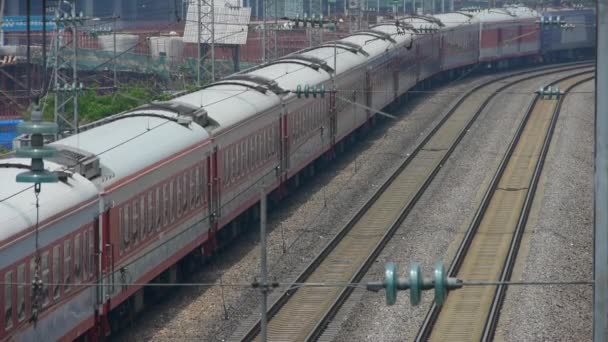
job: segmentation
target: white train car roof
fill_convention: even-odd
[[[321,46],[305,50],[300,54],[304,56],[308,56],[326,61],[327,65],[333,69],[336,69],[336,73],[339,75],[347,71],[357,67],[365,63],[368,59],[366,53],[352,51],[344,48],[339,44],[344,40],[338,40],[335,46],[333,42],[328,42]],[[334,54],[336,54],[336,65],[334,65]],[[337,48],[333,47],[337,46]]]
[[[437,14],[433,16],[441,21],[444,26],[443,29],[449,29],[454,28],[465,25],[478,23],[479,21],[471,14],[460,12],[455,12],[453,13]]]
[[[488,9],[478,12],[474,13],[474,16],[482,23],[492,23],[496,22],[507,21],[517,19],[517,16],[503,9]]]
[[[201,107],[205,109],[209,118],[213,120],[219,127],[215,129],[218,132],[237,124],[266,110],[281,103],[278,95],[255,82],[240,79],[231,81],[229,77],[210,85],[204,89],[177,98],[171,101],[183,102],[197,107]],[[265,88],[264,92],[255,89],[257,87]]]
[[[0,241],[3,241],[36,224],[36,211],[33,185],[28,183],[17,183],[15,178],[18,174],[29,170],[15,165],[29,166],[32,160],[20,158],[0,159]],[[64,182],[42,184],[42,190],[39,195],[40,206],[39,211],[39,221],[42,222],[63,212],[68,209],[72,208],[94,199],[98,193],[97,187],[87,178],[75,173]],[[46,161],[45,168],[50,171],[63,170],[65,166]]]
[[[508,6],[503,8],[505,10],[519,18],[538,18],[540,14],[539,13],[539,12],[531,8],[523,6]]]
[[[182,117],[176,113],[151,106],[150,109],[139,109],[123,114],[119,114],[97,122],[98,126],[89,129],[51,144],[60,149],[67,147],[77,152],[83,151],[99,158],[104,174],[93,180],[105,187],[136,173],[164,159],[172,156],[196,144],[203,143],[209,136],[206,130],[200,125],[195,122],[178,123]]]
[[[419,15],[414,16],[408,15],[409,16],[399,17],[399,21],[408,25],[410,25],[416,30],[428,29],[429,30],[437,30],[441,28],[443,24],[440,20],[432,16],[417,16]]]
[[[410,34],[406,36],[399,34],[398,29],[395,25],[388,24],[375,26],[370,30],[364,30],[356,32],[342,40],[347,41],[360,45],[369,54],[369,58],[372,59],[405,44],[411,40]]]

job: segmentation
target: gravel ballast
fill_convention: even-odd
[[[593,189],[594,155],[594,88],[592,80],[574,89],[574,93],[565,98],[547,160],[544,167],[540,186],[536,193],[530,218],[526,228],[526,234],[513,279],[528,281],[591,281],[593,276]],[[508,289],[496,337],[510,341],[592,341],[593,291],[591,285],[563,286],[515,286]]]
[[[507,147],[522,117],[532,98],[532,92],[541,85],[564,75],[560,74],[529,81],[507,90],[511,92],[499,95],[479,117],[465,136],[394,236],[366,276],[363,281],[384,279],[384,267],[387,262],[395,262],[402,277],[413,262],[421,263],[425,276],[430,277],[436,261],[449,265],[463,236],[473,217]],[[384,291],[373,293],[362,290],[356,290],[352,300],[359,302],[352,306],[349,313],[341,313],[347,318],[336,341],[409,341],[414,339],[433,299],[432,291],[424,292],[422,304],[413,308],[409,302],[409,294],[405,291],[399,293],[397,303],[390,307],[385,304]]]

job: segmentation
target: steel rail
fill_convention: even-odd
[[[561,110],[565,96],[569,94],[571,90],[584,83],[594,78],[590,77],[576,82],[564,91],[564,96],[561,97],[553,115],[549,130],[545,138],[540,157],[535,169],[533,178],[524,205],[524,211],[517,226],[515,234],[510,247],[508,255],[503,268],[503,272],[499,281],[505,282],[510,280],[515,264],[517,255],[529,216],[536,191],[553,136],[555,129]],[[506,285],[498,285],[491,308],[490,313],[485,325],[483,339],[485,341],[493,340],[500,314],[500,310],[505,298],[507,287]]]
[[[547,75],[590,67],[589,63],[577,63],[566,65],[554,66],[524,71],[500,77],[483,83],[473,88],[463,95],[432,130],[414,150],[361,207],[351,218],[348,222],[296,278],[292,283],[302,283],[309,279],[330,254],[335,251],[341,242],[370,210],[369,210],[413,161],[415,161],[421,151],[436,152],[431,149],[425,150],[424,147],[434,138],[436,134],[453,115],[457,111],[466,105],[468,99],[480,101],[480,103],[475,111],[457,134],[455,138],[436,165],[427,173],[422,183],[406,205],[400,209],[396,219],[387,226],[379,240],[365,259],[352,273],[349,278],[348,282],[355,282],[359,281],[397,228],[424,192],[436,174],[466,133],[475,120],[492,99],[503,90],[516,84]],[[335,314],[351,292],[353,288],[347,287],[337,291],[331,303],[325,303],[321,313],[321,318],[309,329],[301,335],[295,336],[290,340],[313,340],[319,337],[328,322]],[[277,299],[271,304],[268,310],[268,317],[272,320],[287,303],[302,289],[294,285],[278,295]],[[231,340],[249,341],[254,339],[260,331],[260,322],[257,318],[254,323],[244,329],[236,331]],[[478,91],[492,85],[499,86],[496,90],[485,94],[485,97],[477,98],[473,97]],[[523,75],[527,75],[500,86],[500,82]],[[292,317],[296,322],[298,317]]]
[[[448,276],[456,277],[462,266],[475,237],[489,206],[514,152],[516,149],[525,130],[531,115],[534,111],[541,95],[537,95],[531,102],[512,139],[495,173],[476,213],[459,247],[448,272]],[[509,250],[511,261],[506,258],[503,266],[509,262],[514,262],[516,255],[516,249],[519,245],[533,198],[538,179],[542,171],[542,167],[549,145],[543,145],[535,167],[533,175],[528,186],[528,190],[510,246]],[[426,341],[430,339],[442,309],[433,303],[425,318],[419,330],[416,341]],[[563,77],[551,83],[551,86],[569,79],[579,77],[593,71],[584,71]],[[543,144],[549,143],[556,121],[555,112],[546,134]],[[485,339],[486,333],[485,328],[493,329],[496,324],[484,319],[484,330],[481,336]],[[497,298],[496,307],[492,306],[496,311],[495,315],[498,314],[501,298]],[[512,269],[512,264],[508,270],[504,268],[503,274],[510,276]],[[561,105],[562,96],[556,105],[555,110]]]

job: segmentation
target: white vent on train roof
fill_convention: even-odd
[[[75,148],[68,146],[56,144],[52,144],[58,151],[58,155],[50,160],[65,166],[67,169],[79,174],[89,179],[93,179],[101,175],[101,168],[99,158],[91,153]]]

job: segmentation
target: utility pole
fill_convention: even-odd
[[[198,20],[197,29],[197,82],[197,86],[200,87],[201,85],[201,57],[202,59],[201,52],[201,38],[202,40],[201,24],[202,19],[201,12],[201,0],[197,0],[197,22]]]
[[[210,63],[209,79],[213,82],[215,79],[215,20],[214,15],[215,13],[214,0],[195,0],[197,5],[197,14],[194,20],[198,21],[197,30],[197,85],[200,87],[204,81],[202,72],[207,70],[203,68],[206,60],[209,59]]]
[[[47,68],[47,42],[46,38],[47,34],[47,0],[42,0],[42,59],[42,85],[41,94],[42,96],[46,94],[48,81],[47,80],[48,75]]]
[[[4,44],[4,32],[2,28],[3,27],[5,0],[0,0],[0,46],[3,46]]]
[[[26,0],[26,11],[27,15],[26,24],[27,37],[26,38],[27,42],[26,53],[27,62],[26,67],[26,84],[28,104],[29,105],[31,98],[32,93],[31,92],[31,0]]]
[[[261,273],[261,282],[260,287],[262,295],[261,310],[261,341],[266,342],[267,340],[267,301],[268,291],[267,256],[266,224],[267,218],[267,200],[266,191],[263,181],[260,193],[260,233],[261,257],[260,261]]]
[[[113,85],[114,91],[117,91],[118,87],[117,76],[117,48],[116,44],[117,22],[117,17],[114,13],[113,18]]]
[[[56,31],[54,53],[54,84],[53,89],[55,97],[54,119],[59,128],[59,135],[78,133],[79,119],[78,97],[84,86],[78,81],[78,26],[83,24],[88,19],[81,14],[76,15],[76,5],[74,0],[68,2],[71,6],[69,13],[65,12],[61,9],[61,2],[56,10]],[[73,109],[71,115],[67,113],[67,104],[72,103]],[[73,35],[70,37],[66,34],[70,29]],[[71,49],[68,47],[70,40],[72,45]]]
[[[263,30],[262,41],[262,61],[265,62],[273,60],[278,57],[277,35],[278,21],[278,2],[283,0],[264,0],[264,6],[262,15],[263,21],[262,26]],[[269,20],[273,22],[273,28],[269,30],[268,25]]]
[[[593,341],[608,341],[608,209],[608,99],[606,95],[608,91],[608,0],[597,0],[596,11],[597,19],[597,32],[595,82],[596,91],[595,96],[596,129],[595,146],[595,200],[594,223],[595,227],[594,240],[594,300]]]

